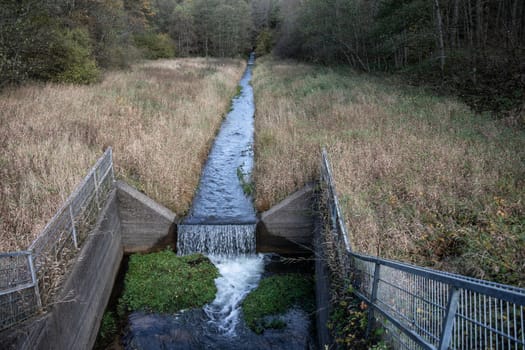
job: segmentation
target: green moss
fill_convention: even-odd
[[[216,292],[214,279],[218,277],[218,270],[206,257],[200,254],[195,254],[181,257],[169,250],[163,252],[143,255],[131,255],[129,262],[129,268],[125,278],[124,292],[119,302],[119,312],[134,311],[144,311],[172,313],[184,309],[201,307],[214,299]]]
[[[246,175],[243,171],[241,166],[240,165],[237,169],[237,176],[240,182],[242,189],[246,196],[252,196],[254,192],[254,185],[251,181],[246,181]]]
[[[109,311],[104,313],[101,323],[99,331],[95,344],[94,349],[107,349],[117,334],[118,328],[118,323],[116,318],[113,312]]]
[[[312,278],[299,275],[288,274],[286,275],[275,275],[262,280],[257,288],[247,296],[242,305],[245,320],[250,329],[259,334],[266,329],[273,328],[283,328],[287,325],[283,322],[284,321],[266,318],[269,316],[282,314],[295,305],[300,306],[310,313],[314,308],[314,286]]]

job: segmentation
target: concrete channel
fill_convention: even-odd
[[[161,250],[169,246],[176,250],[178,218],[174,213],[124,182],[118,181],[114,189],[110,194],[94,228],[84,243],[58,298],[57,302],[50,307],[48,311],[30,319],[17,327],[0,333],[1,349],[51,349],[55,350],[84,349],[91,349],[95,342],[102,317],[109,300],[124,254],[139,252],[149,252]],[[266,212],[258,215],[256,242],[258,252],[272,252],[288,257],[311,256],[313,252],[314,223],[314,185],[308,185]],[[326,289],[326,286],[316,286],[318,290]],[[326,309],[322,305],[319,309]]]

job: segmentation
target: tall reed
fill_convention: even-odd
[[[0,251],[12,251],[25,249],[106,148],[113,146],[117,175],[182,216],[188,210],[199,179],[200,171],[214,136],[229,105],[245,66],[240,60],[192,58],[149,62],[133,66],[131,70],[107,73],[102,83],[88,86],[45,84],[29,84],[21,87],[4,90],[0,96]]]
[[[478,277],[525,286],[525,132],[508,126],[505,120],[497,120],[487,115],[476,115],[463,104],[453,99],[434,96],[423,89],[404,86],[393,78],[359,74],[347,69],[330,69],[288,61],[263,60],[258,61],[253,78],[257,110],[254,178],[256,203],[259,210],[265,210],[307,182],[318,179],[321,147],[326,146],[332,162],[336,184],[354,249],[365,253],[403,260]]]

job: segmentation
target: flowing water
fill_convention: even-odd
[[[212,331],[228,337],[236,335],[236,329],[239,321],[240,305],[248,293],[257,286],[264,268],[264,263],[262,255],[256,256],[241,256],[233,258],[219,258],[213,255],[210,260],[219,268],[220,277],[216,279],[217,293],[215,300],[212,303],[205,306],[204,310],[210,321],[207,323],[212,327]]]
[[[245,73],[240,82],[241,93],[232,100],[232,107],[221,127],[205,165],[189,216],[178,228],[177,248],[178,254],[183,255],[199,252],[207,255],[219,270],[220,276],[215,281],[217,292],[215,299],[201,310],[191,310],[175,315],[155,315],[134,312],[129,318],[129,331],[124,339],[127,349],[153,349],[166,348],[189,349],[304,349],[308,336],[308,316],[300,310],[289,311],[284,317],[291,325],[284,331],[266,331],[263,336],[257,336],[240,321],[240,311],[241,303],[248,293],[257,286],[265,267],[265,256],[256,254],[255,236],[256,216],[251,197],[244,192],[243,185],[249,184],[253,163],[254,112],[254,98],[250,82],[254,60],[252,55]]]
[[[254,96],[250,83],[254,59],[252,54],[247,68],[239,84],[241,93],[232,100],[231,109],[223,123],[208,157],[190,213],[184,224],[178,226],[178,252],[182,255],[198,252],[207,254],[220,271],[220,277],[216,280],[217,292],[215,300],[204,308],[211,331],[227,336],[235,336],[239,318],[240,304],[244,298],[258,283],[264,268],[263,257],[255,254],[255,227],[256,217],[251,197],[244,192],[243,185],[249,184],[253,163],[254,111]]]
[[[184,220],[185,224],[252,224],[256,222],[256,216],[251,197],[245,195],[241,182],[249,183],[253,164],[254,114],[255,109],[253,92],[250,82],[252,74],[253,57],[251,57],[249,64],[239,84],[242,92],[232,100],[231,109],[224,121],[215,140],[202,173],[198,189],[188,218]]]
[[[217,256],[234,258],[238,256],[249,255],[254,254],[256,246],[255,233],[256,224],[248,224],[240,225],[234,224],[212,225],[178,225],[178,235],[177,250],[180,256],[195,253],[203,253],[210,256]]]

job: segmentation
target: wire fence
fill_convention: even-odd
[[[385,337],[394,349],[402,349],[507,350],[525,350],[525,289],[410,265],[403,263],[355,253],[351,250],[342,214],[339,206],[331,169],[326,151],[323,150],[321,176],[332,227],[330,234],[337,247],[336,252],[338,264],[352,283],[355,294],[369,305],[369,333],[376,323],[385,330]]]
[[[97,218],[101,208],[114,183],[114,175],[112,155],[112,149],[108,148],[87,175],[29,247],[28,251],[22,252],[4,253],[0,254],[0,330],[8,328],[32,316],[55,297],[59,286],[81,245]]]
[[[4,329],[31,316],[39,310],[41,306],[36,276],[30,252],[18,252],[10,253],[0,254],[0,330]]]

